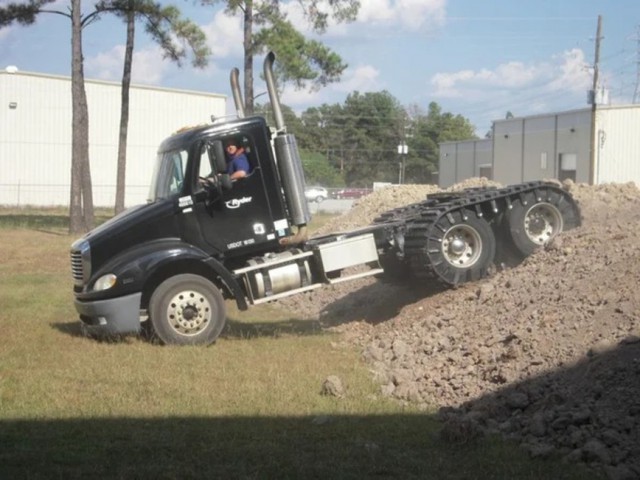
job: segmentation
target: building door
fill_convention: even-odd
[[[576,178],[577,154],[573,153],[560,153],[559,156],[559,163],[558,180],[563,181],[569,178],[575,182]]]

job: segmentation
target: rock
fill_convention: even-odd
[[[532,458],[546,458],[552,455],[556,450],[555,446],[551,444],[545,443],[541,443],[539,444],[535,444],[526,446],[525,449],[528,450]]]
[[[408,353],[409,349],[408,345],[403,341],[399,339],[397,339],[393,342],[392,349],[392,350],[396,358],[403,358]]]
[[[608,480],[637,480],[638,477],[636,473],[629,468],[624,465],[617,465],[615,466],[605,466],[604,470]]]
[[[341,398],[345,396],[345,389],[340,378],[333,375],[328,377],[322,384],[321,389],[321,394]]]
[[[366,360],[373,361],[384,361],[384,351],[383,349],[373,345],[370,345],[365,351],[364,356]]]
[[[584,444],[582,448],[583,454],[584,459],[588,461],[597,461],[605,465],[611,464],[611,456],[608,451],[606,446],[603,443],[596,439],[591,439]]]
[[[510,408],[515,409],[522,409],[526,408],[529,404],[529,400],[528,395],[522,392],[511,392],[505,396],[506,403]]]
[[[536,412],[531,419],[529,427],[530,431],[533,435],[537,437],[541,437],[545,435],[546,431],[546,423],[544,417],[544,412]]]

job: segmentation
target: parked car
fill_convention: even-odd
[[[321,202],[328,198],[328,192],[326,188],[318,186],[313,186],[305,188],[305,196],[307,201],[320,203]]]
[[[335,193],[335,198],[340,199],[356,199],[366,195],[371,192],[371,189],[365,188],[347,188],[339,190]]]

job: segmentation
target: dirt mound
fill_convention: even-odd
[[[357,200],[349,211],[325,225],[315,234],[320,235],[348,230],[363,226],[369,225],[376,217],[385,212],[392,209],[425,200],[428,194],[444,191],[454,191],[466,188],[485,186],[501,186],[497,183],[483,178],[478,178],[465,181],[444,190],[434,185],[412,185],[390,186],[374,191],[370,194]]]
[[[640,290],[640,191],[634,184],[591,186],[569,183],[565,185],[582,209],[583,226],[564,233],[549,246],[534,253],[516,268],[501,271],[484,280],[455,289],[439,290],[392,285],[369,279],[314,291],[302,302],[299,297],[289,300],[298,309],[343,331],[347,340],[360,345],[385,394],[430,408],[437,405],[446,424],[442,438],[467,440],[484,432],[498,432],[521,443],[534,457],[560,453],[570,461],[586,462],[615,479],[640,478]],[[403,186],[381,190],[361,199],[351,211],[325,227],[324,232],[344,230],[367,224],[383,211],[420,200],[436,189],[428,186]],[[488,182],[476,180],[452,188],[475,186]]]

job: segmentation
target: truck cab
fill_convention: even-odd
[[[270,133],[263,118],[255,117],[211,126],[194,128],[174,135],[163,142],[159,149],[158,158],[151,186],[150,202],[169,202],[175,205],[176,220],[180,223],[181,240],[196,246],[217,259],[232,262],[234,258],[243,257],[254,251],[277,248],[279,239],[290,234],[286,207],[270,142]],[[230,141],[240,145],[249,161],[251,167],[246,177],[232,181],[226,178],[225,156],[223,146]]]
[[[178,275],[199,276],[210,284],[202,288],[191,287],[178,292],[193,294],[208,307],[200,311],[187,302],[175,314],[189,317],[181,328],[183,340],[196,339],[216,315],[212,311],[223,309],[222,296],[235,298],[240,309],[247,309],[244,287],[231,272],[235,269],[246,265],[247,259],[268,252],[276,253],[283,249],[279,243],[291,235],[288,210],[271,143],[271,133],[264,119],[259,116],[186,129],[169,137],[160,145],[151,183],[148,203],[128,210],[110,220],[74,243],[71,252],[76,308],[87,332],[122,334],[140,331],[140,320],[149,317],[149,307],[154,305],[154,293],[163,282]],[[231,182],[226,172],[224,144],[232,140],[243,149],[251,167],[246,177]],[[168,343],[176,343],[173,339],[160,333],[161,339]],[[199,290],[207,291],[210,298]]]

